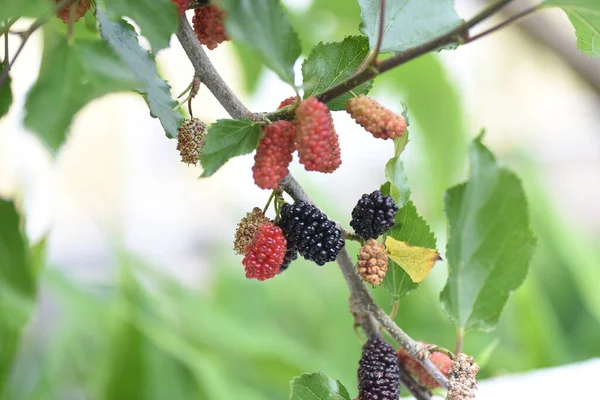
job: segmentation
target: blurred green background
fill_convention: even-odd
[[[9,370],[2,400],[48,399],[248,399],[283,399],[289,396],[289,380],[302,373],[321,370],[344,383],[355,396],[356,370],[361,344],[354,332],[347,304],[348,291],[337,267],[331,264],[321,268],[297,260],[287,272],[264,284],[244,279],[239,257],[233,255],[229,241],[201,250],[209,262],[210,284],[199,288],[185,284],[157,266],[157,261],[134,254],[117,238],[112,243],[112,257],[104,262],[111,278],[105,281],[82,280],[59,265],[47,265],[40,279],[37,308],[20,341],[16,358],[2,366]],[[524,183],[539,244],[526,283],[511,296],[498,328],[490,333],[467,333],[464,350],[476,357],[482,367],[481,378],[564,364],[600,356],[600,291],[595,283],[600,282],[598,237],[582,231],[550,193],[547,175],[533,153],[516,146],[499,152],[500,161],[516,171]],[[441,206],[444,190],[465,177],[467,143],[481,126],[473,127],[469,109],[464,103],[457,79],[439,55],[428,55],[377,79],[372,95],[407,102],[411,119],[412,157],[407,163],[407,171],[419,209],[435,229],[443,255],[445,223]],[[453,349],[455,339],[454,327],[441,311],[438,299],[445,277],[445,264],[437,265],[431,277],[408,297],[402,298],[396,322],[414,338]],[[358,33],[359,15],[355,2],[328,0],[290,8],[291,19],[299,32],[305,53],[318,41],[341,40],[345,35]],[[259,90],[263,68],[244,48],[235,47],[248,98]],[[330,196],[309,184],[309,191],[330,216],[347,224],[350,213],[336,207]],[[5,303],[0,328],[24,311],[19,303]],[[392,301],[383,289],[373,291],[380,305],[389,310]],[[353,254],[357,247],[347,244]]]

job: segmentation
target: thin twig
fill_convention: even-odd
[[[419,383],[414,380],[401,364],[399,364],[400,370],[400,380],[402,384],[415,398],[419,399],[428,400],[432,398],[431,392],[426,388],[422,387]]]
[[[4,47],[5,47],[3,63],[4,64],[4,68],[8,69],[9,67],[9,33],[7,32],[5,33],[4,34]]]
[[[406,50],[390,58],[379,63],[377,68],[368,68],[361,71],[344,81],[328,89],[316,97],[321,101],[326,103],[346,93],[350,90],[372,79],[378,75],[397,67],[411,60],[450,44],[455,43],[460,43],[465,41],[464,36],[471,28],[497,12],[503,7],[514,0],[500,0],[486,8],[469,20],[438,37],[428,41],[418,46]]]
[[[381,48],[384,34],[385,14],[386,4],[386,0],[380,0],[379,26],[378,33],[377,42],[374,51],[374,61],[376,60]]]
[[[506,20],[486,30],[475,35],[469,37],[464,43],[465,44],[470,43],[476,40],[486,36],[514,23],[538,10],[542,8],[542,4],[539,4],[532,7],[526,9],[521,12],[514,15],[510,17]]]
[[[34,32],[46,23],[48,19],[58,11],[67,6],[75,0],[63,0],[54,7],[52,12],[45,15],[39,18],[31,25],[29,29],[21,33],[22,41],[15,54],[15,55],[8,65],[8,68],[5,68],[0,76],[0,87],[5,82],[8,77],[9,71],[13,66],[28,40]]]

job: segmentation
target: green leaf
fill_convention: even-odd
[[[388,1],[385,12],[384,34],[381,49],[381,53],[392,52],[399,52],[414,47],[443,34],[454,28],[462,22],[454,9],[454,0],[406,0],[402,1]],[[362,20],[361,30],[369,38],[370,48],[374,49],[378,40],[380,4],[380,0],[359,0]]]
[[[35,132],[53,150],[57,150],[64,141],[73,116],[91,100],[112,92],[130,90],[137,86],[137,82],[129,70],[103,41],[77,40],[72,46],[67,42],[67,38],[46,29],[41,69],[38,79],[28,94],[26,109],[25,124]]]
[[[436,250],[436,239],[431,229],[424,219],[418,214],[417,210],[412,201],[408,201],[397,213],[395,226],[387,232],[386,237],[391,237],[399,241],[411,243],[411,245]],[[418,283],[413,282],[407,273],[398,265],[393,261],[389,259],[389,268],[382,285],[391,293],[394,299],[397,299],[408,294],[418,287]]]
[[[170,0],[103,0],[105,4],[107,13],[113,20],[117,20],[123,17],[129,17],[134,20],[140,28],[142,33],[149,41],[154,52],[164,48],[168,47],[171,35],[178,29],[178,15],[174,3]]]
[[[279,75],[281,79],[294,86],[294,65],[301,52],[301,46],[297,34],[293,29],[281,5],[279,0],[225,0],[223,4],[227,11],[226,28],[229,35],[236,41],[242,43],[259,54],[263,58],[266,65]]]
[[[441,294],[442,307],[460,329],[491,329],[497,322],[510,293],[521,285],[526,276],[535,245],[535,240],[530,227],[526,198],[520,181],[515,174],[497,164],[492,153],[481,142],[482,135],[472,142],[470,150],[471,170],[469,180],[448,190],[445,200],[445,209],[449,224],[449,238],[447,248],[449,271],[448,281]]]
[[[353,74],[367,55],[369,50],[367,37],[362,36],[348,36],[342,42],[320,43],[314,47],[302,65],[304,98],[314,96],[343,81]],[[345,110],[347,100],[352,97],[352,93],[347,93],[327,103],[331,111]],[[353,90],[356,95],[369,92],[372,86],[372,80],[362,84]]]
[[[564,11],[575,28],[578,41],[578,48],[584,53],[593,57],[600,57],[600,3],[596,0],[546,0],[542,3],[546,6],[558,6]]]
[[[0,394],[2,394],[6,379],[10,371],[20,338],[22,328],[27,321],[32,309],[36,291],[36,281],[29,264],[27,241],[20,229],[21,220],[18,212],[13,202],[0,199],[0,308],[2,312],[0,320]]]
[[[350,396],[347,390],[340,382],[329,377],[322,372],[318,372],[318,373],[306,374],[296,377],[290,382],[291,390],[290,400],[351,400]]]
[[[51,7],[52,3],[46,0],[30,0],[26,1],[4,0],[0,0],[0,21],[7,20],[11,18],[27,17],[36,18],[41,16],[51,11]]]
[[[115,51],[141,84],[136,86],[135,90],[142,94],[148,105],[152,116],[159,119],[168,136],[172,138],[177,137],[182,118],[180,114],[174,109],[177,104],[171,96],[169,85],[159,77],[154,57],[139,45],[137,34],[131,25],[124,21],[114,22],[107,18],[106,14],[98,10],[97,15],[100,25],[101,36]]]
[[[244,76],[244,80],[245,88],[248,93],[254,93],[258,87],[259,79],[264,69],[264,64],[259,56],[242,44],[238,42],[233,42],[233,48],[238,60],[240,66],[243,66],[240,71]]]
[[[201,153],[200,160],[204,171],[201,177],[207,177],[212,175],[231,158],[237,156],[247,154],[253,151],[257,146],[262,132],[261,125],[246,119],[238,120],[227,120],[219,120],[209,126],[206,136],[204,148]]]
[[[0,117],[4,116],[8,111],[12,102],[11,80],[9,75],[5,81],[0,88]],[[0,75],[1,75],[5,67],[4,63],[0,63]]]
[[[411,192],[406,175],[405,176],[403,164],[398,155],[389,160],[385,169],[385,175],[388,181],[389,185],[384,188],[385,194],[393,197],[396,204],[400,209],[405,206],[409,200]]]

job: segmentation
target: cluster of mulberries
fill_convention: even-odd
[[[375,239],[395,225],[395,218],[398,208],[391,196],[384,196],[378,189],[370,194],[364,194],[358,202],[352,212],[352,219],[350,224],[357,234],[366,239]]]
[[[280,266],[283,264],[287,249],[287,243],[281,228],[270,222],[260,226],[255,234],[253,239],[246,247],[246,254],[242,262],[245,268],[247,279],[256,279],[261,281],[272,278],[280,271]]]
[[[331,113],[327,106],[315,98],[311,97],[301,102],[296,110],[297,132],[297,138],[300,163],[304,165],[307,171],[316,171],[326,173],[330,173],[336,170],[341,164],[340,149],[338,136],[335,130]]]
[[[407,372],[411,375],[422,385],[428,388],[436,388],[440,387],[439,383],[431,376],[423,366],[408,353],[402,346],[398,351],[397,355],[399,362]],[[443,353],[437,352],[432,352],[429,357],[429,360],[446,376],[448,376],[452,362],[449,356]],[[423,344],[425,343],[419,342],[419,343]]]
[[[387,139],[393,139],[402,136],[406,130],[407,126],[405,118],[384,107],[373,99],[362,94],[357,97],[350,98],[346,104],[346,109],[353,119],[376,138]]]
[[[384,245],[375,241],[374,239],[370,239],[366,243],[360,250],[358,256],[358,261],[357,266],[359,274],[363,281],[375,287],[379,286],[382,283],[388,269],[388,265],[387,256]]]
[[[77,22],[91,7],[91,0],[78,0],[66,6],[57,12],[57,15],[65,24]],[[54,3],[57,4],[63,0],[54,0]]]
[[[191,164],[196,165],[199,159],[204,143],[204,139],[206,132],[206,125],[200,120],[196,118],[185,120],[184,121],[179,128],[177,149],[180,153],[182,161],[187,164]]]
[[[297,201],[293,204],[284,204],[281,210],[280,217],[278,224],[282,229],[288,243],[289,248],[297,250],[302,257],[319,265],[323,265],[327,262],[334,261],[345,243],[341,230],[321,211],[316,207],[303,201]]]
[[[263,189],[273,189],[277,187],[279,183],[288,173],[288,167],[292,160],[292,155],[295,150],[296,127],[292,122],[280,120],[265,126],[263,130],[263,135],[260,141],[256,153],[254,166],[252,167],[254,180],[257,186]]]
[[[358,370],[358,381],[359,399],[364,400],[397,400],[399,396],[400,371],[396,354],[391,345],[381,338],[379,337],[370,339],[364,344]]]
[[[172,1],[177,7],[178,12],[180,15],[184,15],[189,6],[189,0],[172,0]]]
[[[205,45],[208,49],[213,50],[222,42],[230,39],[226,32],[224,24],[225,12],[215,5],[207,5],[196,9],[195,8],[193,20],[192,20],[195,33],[201,44]]]

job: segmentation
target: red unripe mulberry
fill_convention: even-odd
[[[172,0],[172,1],[177,7],[177,8],[179,15],[184,15],[189,6],[189,0]]]
[[[293,96],[285,99],[281,102],[278,108],[279,109],[290,105],[293,104],[297,97]]]
[[[408,353],[402,346],[398,351],[398,359],[400,363],[408,373],[415,377],[418,382],[422,385],[429,388],[436,388],[441,387],[437,381],[431,376],[423,366]],[[443,353],[437,352],[431,352],[429,359],[445,376],[448,376],[452,362],[449,356]]]
[[[280,227],[277,226],[272,223],[267,223],[259,227],[251,243],[246,246],[246,254],[242,262],[245,268],[247,279],[256,279],[261,281],[272,278],[278,273],[286,254],[286,240]]]
[[[63,8],[57,12],[57,16],[66,24],[68,24],[71,17],[71,22],[76,22],[91,8],[91,4],[90,0],[78,0]],[[54,3],[57,4],[63,0],[54,0]],[[22,0],[27,1],[29,0]]]
[[[387,139],[393,139],[403,135],[407,127],[405,118],[384,107],[373,99],[362,94],[357,97],[351,98],[346,102],[346,109],[353,119],[376,138]]]
[[[313,97],[303,100],[296,110],[297,132],[297,140],[300,163],[304,165],[307,171],[317,171],[326,173],[330,173],[336,170],[341,164],[339,140],[337,133],[334,128],[333,121],[330,111],[326,105]]]
[[[213,50],[222,42],[230,39],[225,30],[224,24],[225,12],[218,7],[213,5],[208,5],[195,9],[193,20],[192,20],[195,33],[201,44],[205,45],[208,49]]]
[[[288,167],[292,159],[292,155],[295,150],[295,146],[296,128],[294,124],[288,121],[280,120],[266,126],[263,130],[263,136],[260,141],[255,156],[255,163],[252,169],[255,183],[262,189],[273,189],[277,187],[279,183],[289,172]]]

